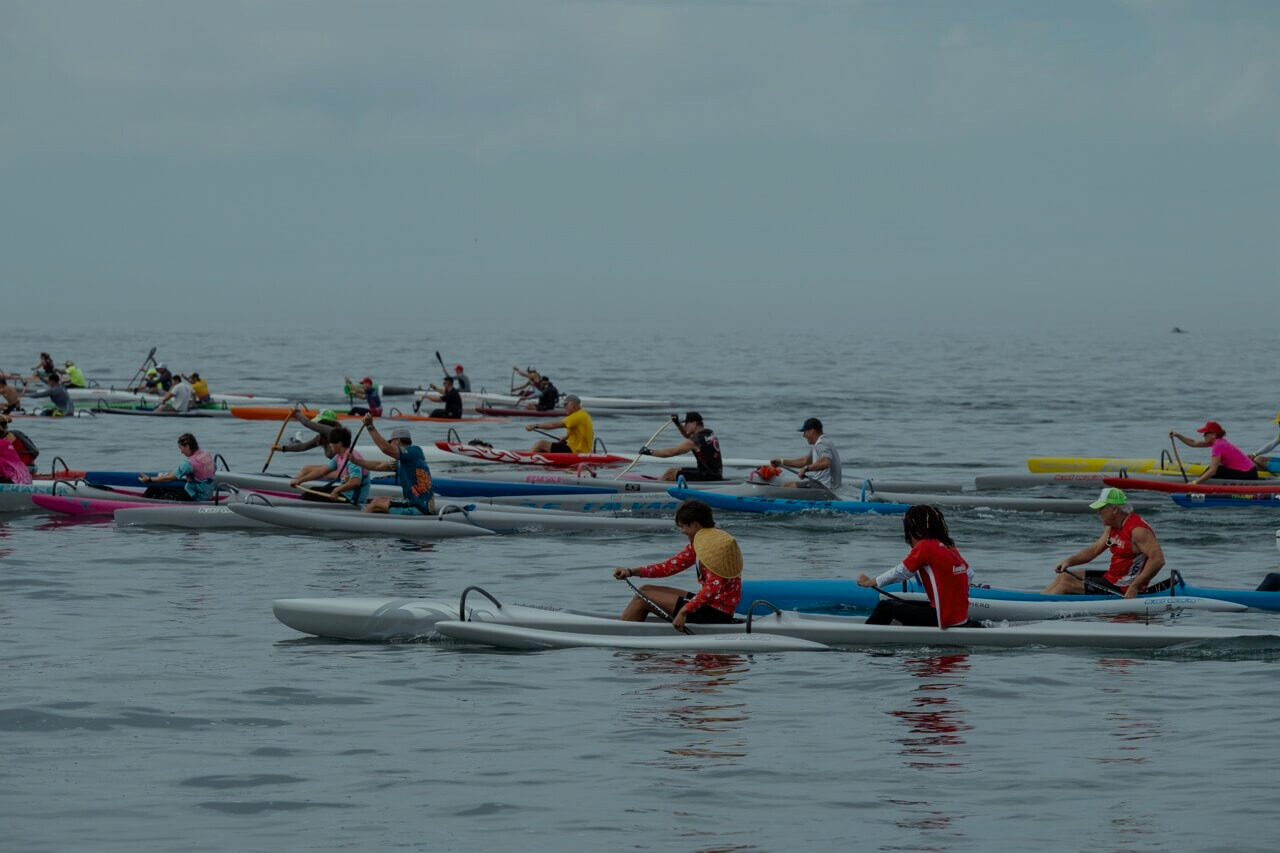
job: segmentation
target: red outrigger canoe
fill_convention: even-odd
[[[1110,477],[1103,480],[1106,485],[1126,490],[1146,490],[1170,493],[1213,494],[1280,494],[1280,483],[1272,481],[1237,481],[1233,483],[1224,482],[1196,484],[1169,480],[1154,480],[1120,477]]]

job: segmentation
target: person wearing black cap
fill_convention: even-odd
[[[382,452],[392,458],[387,460],[361,462],[369,470],[394,471],[397,482],[402,491],[403,499],[395,500],[384,497],[372,498],[363,508],[364,512],[415,516],[435,513],[433,483],[431,473],[422,449],[412,443],[410,431],[405,427],[395,427],[385,439],[377,429],[372,415],[366,415],[363,421],[369,435]]]
[[[443,388],[438,388],[434,383],[429,386],[430,390],[438,392],[440,401],[444,407],[431,410],[429,418],[459,419],[462,417],[463,402],[460,392],[454,387],[454,379],[446,376],[443,380]]]
[[[642,447],[638,453],[661,458],[667,458],[692,452],[697,463],[696,467],[670,468],[663,473],[661,480],[674,481],[683,476],[686,481],[715,481],[723,479],[723,463],[719,440],[710,429],[706,428],[699,412],[687,412],[682,423],[675,414],[672,419],[685,437],[684,441],[670,447],[656,449]]]
[[[817,417],[807,418],[800,429],[810,446],[809,455],[792,458],[779,458],[771,460],[771,464],[789,467],[799,467],[801,480],[784,484],[788,487],[824,487],[832,491],[842,485],[841,463],[839,454],[830,441],[823,433],[823,424]]]
[[[539,397],[530,406],[537,411],[552,411],[556,409],[559,403],[559,392],[548,376],[542,375],[538,381]]]

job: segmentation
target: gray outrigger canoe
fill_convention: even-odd
[[[1115,600],[1095,609],[1085,604],[1064,611],[1046,602],[984,602],[985,608],[972,615],[997,627],[965,629],[908,628],[904,626],[869,626],[859,617],[772,612],[752,617],[751,632],[784,633],[813,642],[862,645],[915,644],[1019,646],[1026,645],[1067,645],[1144,648],[1245,636],[1275,637],[1270,633],[1178,625],[1095,622],[1077,623],[1030,622],[1031,627],[1007,625],[1002,621],[1010,617],[1047,619],[1070,615],[1132,613],[1153,614],[1140,600]],[[681,637],[665,621],[623,622],[610,616],[521,605],[503,605],[478,598],[468,607],[465,594],[459,604],[433,599],[377,598],[304,598],[275,600],[272,608],[278,620],[297,631],[316,636],[357,641],[387,642],[420,639],[439,633],[461,639],[476,639],[478,628],[440,628],[444,623],[505,628],[505,641],[515,642],[519,631],[559,634],[558,642],[582,646],[582,636]],[[728,625],[694,625],[689,628],[697,634],[747,633],[747,622]],[[550,648],[542,634],[528,634],[522,648]]]

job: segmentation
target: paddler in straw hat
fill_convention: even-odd
[[[734,622],[734,614],[741,597],[742,554],[734,537],[715,526],[711,508],[703,501],[689,500],[679,506],[675,515],[675,524],[690,542],[680,553],[665,561],[636,568],[615,568],[614,578],[620,580],[636,576],[647,578],[668,577],[695,566],[701,587],[695,595],[675,587],[643,585],[621,615],[624,621],[644,621],[649,613],[670,617],[675,630],[684,630],[686,622],[697,624],[721,624]]]

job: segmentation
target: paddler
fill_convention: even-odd
[[[469,379],[465,373],[463,364],[456,364],[454,370],[454,381],[456,386],[460,391],[465,393],[471,391],[471,384]]]
[[[675,524],[690,542],[683,550],[668,560],[636,568],[615,568],[614,577],[619,580],[637,576],[645,578],[668,577],[694,566],[701,587],[695,595],[679,588],[646,584],[630,602],[620,617],[626,621],[644,621],[650,612],[671,619],[674,629],[683,631],[686,624],[727,624],[735,621],[734,613],[741,598],[742,553],[734,537],[716,527],[711,508],[703,501],[687,500],[679,506],[675,515]]]
[[[352,438],[350,430],[338,425],[329,432],[328,440],[332,454],[327,463],[305,466],[290,482],[291,486],[298,487],[309,481],[321,479],[336,481],[336,485],[323,489],[333,501],[348,493],[351,503],[357,507],[363,506],[367,499],[371,484],[371,479],[366,472],[364,461],[356,457],[351,447]]]
[[[723,474],[723,463],[719,440],[710,429],[706,428],[700,413],[692,411],[687,413],[682,423],[674,413],[671,417],[685,439],[678,444],[658,449],[643,447],[637,452],[642,455],[649,455],[659,458],[666,458],[692,452],[696,461],[696,467],[666,469],[660,479],[673,482],[682,476],[688,481],[721,481]]]
[[[9,430],[10,418],[0,414],[0,483],[15,484],[30,484],[32,480],[31,470],[22,457],[18,437]]]
[[[971,569],[952,541],[943,513],[935,506],[922,504],[910,507],[903,517],[904,540],[912,547],[910,553],[896,566],[873,579],[863,572],[856,581],[860,587],[882,587],[919,575],[930,604],[886,598],[880,601],[867,620],[867,624],[887,625],[894,621],[910,626],[947,628],[954,627],[979,627],[969,624],[969,592]]]
[[[1266,471],[1272,474],[1280,474],[1280,456],[1269,456],[1265,455],[1280,445],[1280,432],[1276,438],[1261,447],[1249,456],[1259,470]],[[1272,423],[1280,424],[1280,412],[1278,412]]]
[[[376,417],[382,416],[382,407],[380,395],[371,378],[366,376],[360,381],[359,385],[352,385],[349,376],[346,380],[346,387],[349,395],[363,402],[363,405],[353,405],[348,414],[357,415],[372,414]]]
[[[1219,422],[1211,420],[1195,431],[1202,435],[1201,439],[1193,439],[1174,431],[1169,432],[1170,438],[1174,438],[1191,447],[1209,447],[1211,451],[1211,459],[1204,472],[1192,482],[1201,483],[1211,478],[1235,480],[1254,480],[1259,478],[1255,462],[1235,445],[1225,438],[1225,431]]]
[[[194,392],[192,386],[186,382],[181,374],[177,374],[173,379],[173,384],[157,404],[156,408],[161,410],[181,412],[189,411],[192,407],[194,396]]]
[[[53,416],[67,416],[74,415],[74,405],[66,388],[62,383],[58,374],[54,373],[48,378],[48,397],[53,407],[42,411],[41,414]]]
[[[460,392],[455,388],[453,377],[446,377],[442,379],[443,387],[438,387],[434,384],[429,385],[429,390],[438,392],[440,401],[444,407],[432,410],[429,417],[436,418],[458,419],[462,417],[463,402]]]
[[[68,387],[83,388],[88,386],[83,371],[70,359],[65,361],[65,373]]]
[[[51,378],[58,377],[59,373],[50,354],[46,352],[41,352],[39,358],[38,364],[32,368],[34,372],[30,379],[43,381],[48,385],[50,382]]]
[[[19,390],[9,385],[6,378],[0,376],[0,412],[6,415],[21,409],[22,398],[25,393],[25,388]]]
[[[576,395],[567,395],[564,402],[566,415],[563,419],[551,422],[530,424],[525,427],[526,431],[565,428],[567,432],[562,440],[553,441],[545,439],[536,442],[530,450],[541,453],[564,453],[587,454],[592,451],[594,444],[593,422],[590,416],[581,406],[580,398]]]
[[[333,452],[329,444],[328,437],[333,428],[339,426],[339,419],[334,409],[325,409],[318,413],[314,420],[307,417],[301,404],[296,404],[294,411],[294,417],[299,424],[315,433],[312,438],[304,442],[295,440],[285,445],[275,444],[272,449],[279,452],[300,452],[319,447],[324,451],[327,458],[332,458]]]
[[[205,405],[212,402],[209,388],[207,383],[198,372],[193,371],[189,377],[195,402],[199,405]]]
[[[840,456],[829,439],[823,434],[823,422],[814,416],[806,419],[799,430],[810,446],[808,455],[794,458],[779,458],[771,460],[771,464],[800,469],[800,480],[783,484],[788,487],[811,488],[820,486],[832,491],[842,485],[842,473]]]
[[[144,497],[175,501],[211,501],[215,492],[215,461],[208,451],[201,450],[195,435],[185,432],[178,439],[178,446],[184,458],[174,471],[153,476],[144,474],[139,476],[140,482],[148,484]],[[179,481],[179,485],[155,485]]]
[[[538,393],[541,379],[541,373],[531,366],[525,371],[513,365],[513,371],[527,379],[524,383],[511,389],[511,393],[521,398],[532,396]]]
[[[372,416],[366,415],[364,421],[368,434],[383,453],[393,458],[386,460],[364,462],[366,469],[394,471],[397,482],[401,487],[403,498],[398,500],[385,497],[372,498],[364,508],[365,512],[399,515],[429,515],[435,512],[432,476],[422,449],[412,443],[410,431],[405,427],[395,427],[385,439],[374,424]]]
[[[1094,543],[1055,565],[1056,579],[1042,591],[1048,594],[1088,594],[1111,593],[1131,598],[1144,591],[1165,564],[1165,558],[1154,531],[1129,505],[1125,493],[1117,488],[1102,488],[1098,499],[1088,505],[1095,509],[1104,527],[1102,534]],[[1087,564],[1109,549],[1111,556],[1108,571],[1086,571],[1083,577],[1067,570],[1073,566]]]

